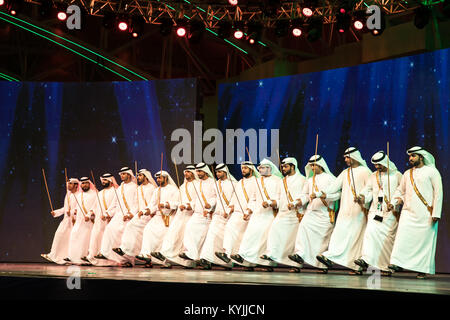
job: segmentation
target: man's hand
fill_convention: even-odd
[[[393,211],[394,209],[394,207],[392,203],[388,203],[387,206],[387,210],[389,211]]]
[[[162,203],[158,204],[158,208],[159,210],[163,210],[165,208],[164,204],[160,204]]]
[[[230,208],[229,215],[231,215],[234,211],[234,205],[230,205],[229,208]]]
[[[192,211],[193,210],[189,202],[186,208],[187,211]]]
[[[76,220],[75,218],[72,218],[72,224],[75,224]]]
[[[84,217],[85,222],[87,222],[91,219],[87,216]]]
[[[53,211],[51,211],[51,214],[54,218],[55,216],[55,212]],[[70,214],[69,215],[70,217]]]
[[[253,212],[250,208],[247,208],[248,215],[251,215]]]
[[[274,209],[276,209],[277,205],[277,204],[276,200],[272,200],[270,206]]]
[[[205,208],[207,209],[211,209],[211,205],[209,203],[205,203]]]
[[[170,209],[170,204],[167,202],[166,201],[165,207],[166,209]]]
[[[323,194],[319,197],[324,200],[326,199],[326,193],[324,192],[321,193]]]
[[[303,205],[301,199],[297,199],[297,202],[295,206],[297,208],[299,208]]]
[[[246,214],[248,215],[244,214],[243,219],[244,221],[248,221],[250,218],[250,214]]]
[[[181,211],[184,211],[186,208],[186,206],[184,205],[180,205],[179,207]]]
[[[432,217],[432,223],[434,224],[439,221],[439,218],[435,217]]]
[[[288,204],[288,208],[289,210],[293,210],[295,207],[290,201]]]
[[[269,204],[265,201],[263,201],[262,205],[264,208],[268,208],[269,206]]]
[[[206,216],[210,213],[206,210],[203,211],[203,215],[206,219],[208,217]]]
[[[74,215],[78,214],[77,213],[77,209],[74,209]]]
[[[144,215],[148,216],[149,214],[150,216],[150,212],[151,213],[149,208],[148,207],[145,211]]]
[[[143,214],[143,212],[141,211],[138,212],[138,217],[141,218]]]
[[[404,204],[403,200],[400,198],[395,198],[397,201],[397,205],[399,205],[400,206]]]
[[[310,194],[310,197],[311,201],[315,199],[316,198],[316,194],[314,192]]]
[[[229,215],[226,213],[224,213],[223,216],[225,219],[228,219]]]

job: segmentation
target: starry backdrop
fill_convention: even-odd
[[[65,167],[70,177],[90,176],[91,169],[100,185],[99,176],[107,172],[114,174],[120,183],[118,172],[121,167],[128,166],[133,169],[136,160],[139,168],[145,168],[154,173],[160,170],[162,153],[164,154],[163,169],[168,171],[175,177],[174,169],[168,155],[175,142],[170,141],[172,131],[178,128],[185,128],[191,132],[197,109],[197,83],[194,78],[162,81],[90,83],[22,83],[0,82],[0,261],[31,262],[42,262],[39,254],[49,252],[55,231],[61,219],[51,217],[41,169],[45,170],[54,208],[62,207],[65,194]]]
[[[449,161],[450,157],[449,133],[450,79],[450,50],[446,49],[418,55],[320,72],[252,81],[220,84],[218,93],[219,109],[219,126],[222,131],[226,129],[279,129],[279,148],[281,157],[292,156],[297,159],[302,172],[307,161],[315,152],[316,133],[319,135],[318,153],[324,156],[331,171],[337,176],[345,167],[342,155],[345,149],[350,146],[358,147],[369,166],[372,155],[379,150],[385,150],[389,140],[391,158],[402,173],[408,168],[406,149],[416,145],[422,146],[436,157],[436,165],[442,176],[444,191],[444,202],[442,218],[439,226],[436,259],[436,272],[450,272],[450,198],[448,192],[450,177]],[[232,173],[240,178],[239,165],[231,166]],[[234,159],[238,164],[241,159]]]

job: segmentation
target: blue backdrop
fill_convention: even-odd
[[[164,169],[173,172],[173,166],[167,157],[172,146],[170,139],[171,132],[178,127],[191,130],[196,111],[197,84],[195,78],[163,81],[91,83],[20,83],[0,82],[0,261],[42,261],[38,254],[49,251],[54,233],[61,218],[52,219],[40,168],[45,169],[52,198],[55,209],[62,206],[65,194],[64,168],[67,168],[69,177],[90,176],[90,169],[95,173],[98,185],[100,175],[107,172],[114,174],[119,182],[118,170],[125,165],[134,169],[134,161],[138,162],[138,168],[146,168],[154,172],[160,170],[160,154],[164,152]]]
[[[438,169],[442,176],[444,187],[444,206],[437,246],[436,272],[450,272],[450,223],[447,218],[450,213],[450,202],[447,193],[450,176],[448,161],[450,159],[449,132],[450,78],[450,50],[446,49],[429,53],[351,67],[313,73],[243,82],[221,84],[219,88],[219,125],[221,129],[280,129],[280,148],[281,157],[292,156],[296,158],[303,169],[309,157],[314,154],[316,134],[319,134],[318,153],[324,156],[332,172],[338,175],[345,166],[342,156],[344,150],[349,146],[357,146],[368,163],[372,155],[379,150],[386,150],[386,142],[390,142],[391,158],[403,173],[408,167],[405,150],[416,145],[423,146],[435,156]],[[234,166],[233,173],[240,177],[239,166]]]

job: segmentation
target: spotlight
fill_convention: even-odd
[[[366,17],[367,15],[365,11],[361,10],[359,11],[355,11],[353,15],[354,16],[353,21],[353,27],[357,30],[363,30],[366,24]]]
[[[13,1],[9,1],[9,5],[8,8],[11,15],[17,15],[21,10],[23,6],[24,0],[15,0]]]
[[[419,29],[423,29],[429,22],[431,14],[431,9],[423,5],[421,5],[413,11],[415,12],[414,23],[415,27]]]
[[[301,36],[303,32],[302,27],[303,29],[303,21],[300,19],[293,19],[291,23],[291,32],[294,37],[299,37]]]
[[[240,30],[236,30],[234,33],[234,37],[237,39],[241,39],[243,36],[243,32]]]
[[[3,6],[5,4],[5,0],[0,0],[0,6]]]
[[[275,33],[277,37],[282,37],[286,36],[289,32],[289,29],[290,25],[288,20],[277,20],[275,24]]]
[[[172,19],[166,17],[162,17],[164,18],[161,18],[160,31],[161,35],[166,36],[170,35],[172,31],[173,25],[174,23]]]
[[[67,12],[66,14],[67,9],[67,5],[63,3],[58,3],[57,6],[57,18],[61,21],[65,21],[67,18]]]
[[[307,28],[307,40],[311,42],[314,42],[321,38],[322,34],[323,21],[321,17],[317,17],[308,22],[310,23],[309,24]]]
[[[243,21],[236,21],[234,24],[234,30],[235,28],[234,34],[233,34],[236,39],[241,39],[243,37],[244,33],[244,28],[245,26]]]
[[[202,39],[204,34],[205,28],[205,27],[204,23],[200,20],[190,20],[190,25],[188,37],[188,40],[193,43],[199,43]]]
[[[140,36],[144,31],[145,21],[140,15],[136,15],[131,18],[130,32],[132,36],[132,37],[136,38]]]
[[[354,4],[355,1],[353,0],[341,0],[339,6],[339,13],[343,14],[348,13],[351,11],[352,11]]]
[[[347,31],[349,28],[351,23],[351,19],[350,15],[346,14],[342,14],[340,13],[336,15],[336,27],[339,33],[343,33]]]
[[[232,23],[226,20],[221,20],[218,24],[218,30],[217,32],[219,37],[223,39],[228,38],[231,36],[232,30]]]
[[[313,9],[308,7],[304,7],[302,10],[302,14],[307,17],[311,17],[313,14]]]
[[[187,33],[187,23],[184,19],[180,19],[176,21],[177,28],[176,31],[177,36],[182,37],[184,37]]]
[[[229,4],[235,6],[238,4],[238,0],[228,0]]]
[[[310,0],[305,0],[304,2],[303,0],[302,13],[303,15],[307,17],[311,17],[313,15],[315,7],[314,6],[314,1]]]
[[[126,31],[128,29],[128,25],[127,22],[123,21],[119,21],[118,23],[118,27],[120,31]]]
[[[136,38],[140,35],[136,32],[133,32],[132,35],[135,39]]]

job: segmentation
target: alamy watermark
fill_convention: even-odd
[[[80,290],[81,288],[81,271],[80,267],[76,266],[69,266],[66,271],[66,273],[70,275],[67,279],[66,281],[66,285],[69,290],[71,290],[75,289]]]

